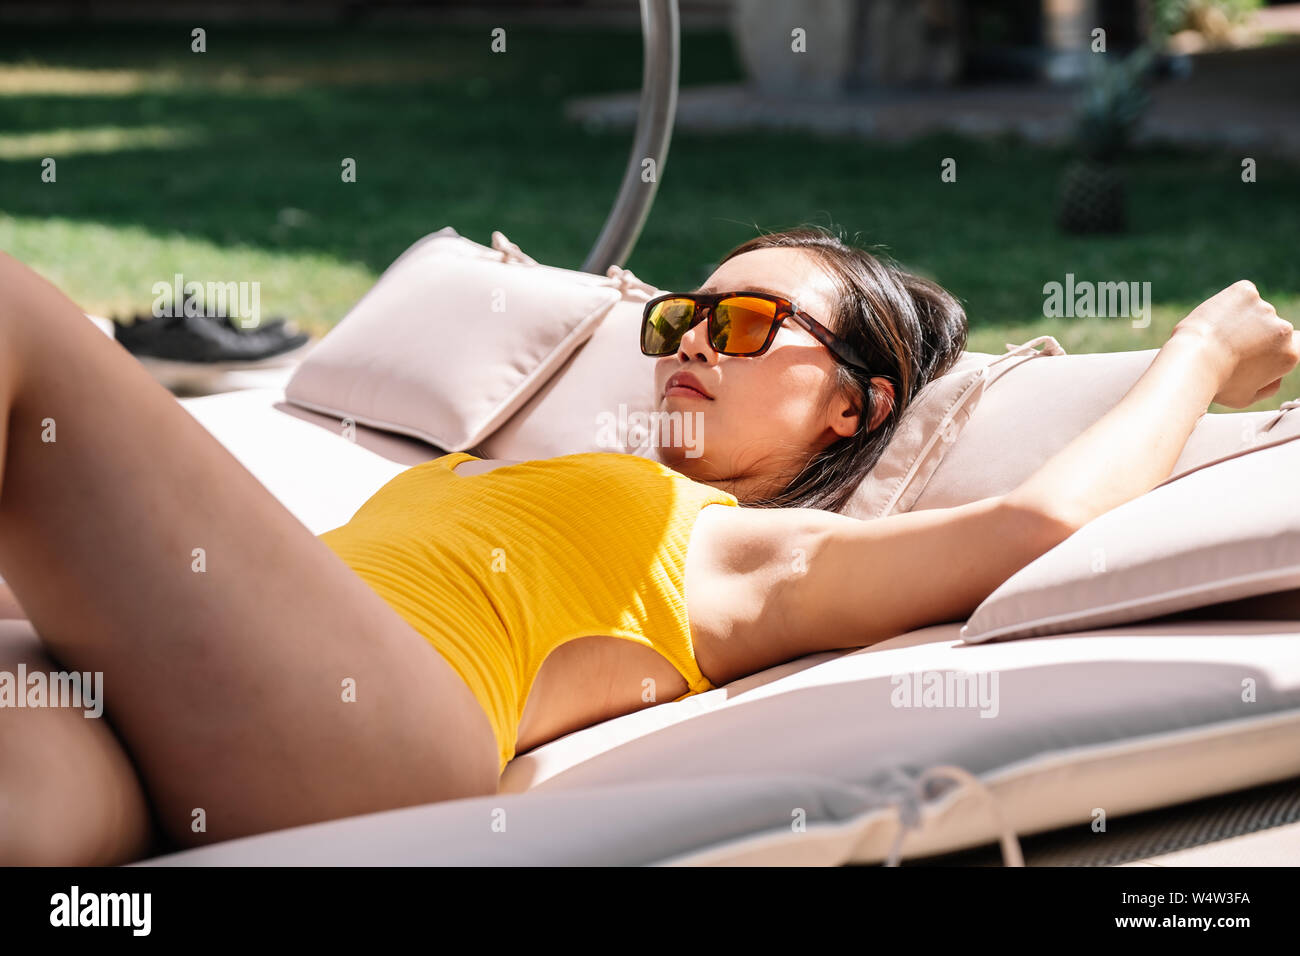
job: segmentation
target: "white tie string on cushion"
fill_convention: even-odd
[[[616,264],[608,267],[605,277],[611,280],[611,284],[618,289],[623,299],[644,302],[662,293],[660,289],[640,279],[630,270]],[[520,247],[501,232],[494,230],[491,235],[491,247],[502,253],[502,262],[516,262],[527,265],[535,266],[540,264],[536,260],[524,253]]]
[[[644,302],[658,295],[663,291],[641,280],[632,272],[617,265],[611,265],[608,269],[606,275],[613,279],[623,298],[627,300]]]
[[[501,252],[503,262],[517,262],[527,265],[538,265],[537,261],[523,253],[519,246],[511,241],[501,231],[493,231],[491,235],[491,244],[493,248]]]
[[[988,806],[995,828],[998,832],[1004,866],[1024,867],[1023,853],[1015,829],[1005,818],[996,798],[980,779],[961,766],[946,764],[930,767],[912,781],[903,794],[890,802],[899,810],[900,825],[884,866],[898,867],[902,856],[902,844],[909,830],[922,830],[921,810],[926,798],[926,787],[929,782],[946,777],[957,784],[956,790],[965,786]],[[894,776],[906,776],[902,772],[895,769]]]

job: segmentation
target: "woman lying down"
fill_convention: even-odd
[[[407,469],[384,486],[345,525],[315,537],[122,348],[95,328],[71,300],[12,258],[0,255],[0,568],[16,600],[0,627],[0,673],[72,671],[103,675],[102,720],[68,707],[0,707],[0,863],[110,864],[256,833],[386,809],[493,793],[510,758],[559,736],[660,702],[675,701],[813,652],[865,646],[929,624],[965,619],[1003,581],[1094,518],[1148,491],[1168,477],[1195,423],[1213,401],[1239,409],[1275,392],[1300,359],[1300,334],[1242,280],[1186,315],[1125,398],[1011,493],[963,505],[862,521],[834,513],[876,462],[916,393],[960,358],[967,335],[965,314],[949,293],[814,228],[760,236],[731,251],[701,289],[648,302],[640,347],[653,361],[660,411],[699,415],[694,449],[662,448],[661,461],[607,452],[509,463],[453,453]]]

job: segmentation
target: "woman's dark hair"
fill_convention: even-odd
[[[966,348],[968,328],[964,310],[951,294],[930,280],[906,272],[891,260],[848,244],[828,229],[818,226],[803,226],[786,231],[760,235],[732,249],[718,264],[752,250],[777,247],[796,248],[815,256],[840,291],[832,316],[815,316],[856,349],[871,370],[865,371],[837,361],[834,388],[862,398],[859,426],[854,435],[839,439],[814,455],[782,491],[766,498],[741,502],[750,507],[803,507],[839,511],[882,456],[895,432],[901,415],[925,385],[950,370]],[[889,402],[888,393],[870,384],[872,376],[886,377],[894,384],[894,401],[888,414],[873,430],[868,426],[878,402]]]

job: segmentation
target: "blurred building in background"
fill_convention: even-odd
[[[678,0],[683,29],[722,28],[734,31],[738,51],[765,90],[832,92],[872,86],[950,85],[972,77],[1032,77],[1070,81],[1082,76],[1095,29],[1104,29],[1108,48],[1129,49],[1150,32],[1154,20],[1182,13],[1209,24],[1265,4],[1259,0]],[[518,24],[608,26],[635,30],[640,23],[639,0],[35,0],[0,0],[0,19],[88,22],[113,19],[299,20],[325,22],[408,19],[454,23],[487,23],[505,17]],[[803,27],[814,47],[802,63],[774,53],[789,51],[787,23]]]

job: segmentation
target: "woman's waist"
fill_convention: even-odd
[[[426,547],[414,548],[407,544],[348,534],[329,532],[319,536],[343,562],[385,598],[425,609],[440,608],[483,617],[500,625],[500,620],[493,608],[492,598],[472,563],[456,559],[455,555]]]
[[[522,635],[593,628],[592,633],[672,633],[685,624],[684,568],[677,566],[685,556],[685,547],[634,561],[619,561],[620,554],[595,553],[559,538],[517,540],[509,535],[476,534],[473,541],[404,540],[356,533],[322,535],[343,561],[385,597],[423,613],[471,616],[499,634]]]

